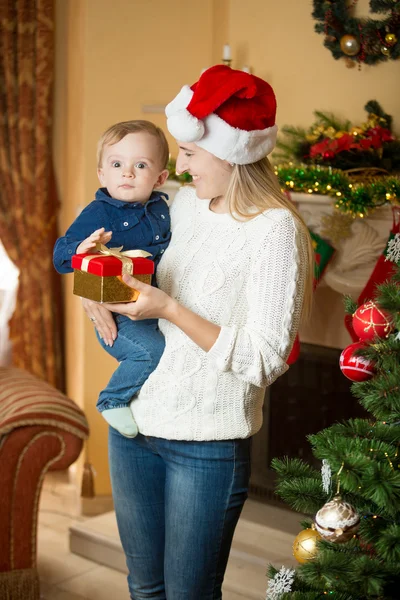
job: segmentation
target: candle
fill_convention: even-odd
[[[231,50],[229,44],[225,44],[223,47],[223,57],[222,55],[223,60],[227,60],[227,61],[231,60]]]

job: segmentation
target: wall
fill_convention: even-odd
[[[278,99],[278,124],[292,123],[305,126],[311,123],[314,108],[335,111],[338,115],[358,121],[364,118],[363,106],[368,99],[376,98],[400,126],[400,108],[398,100],[400,90],[399,63],[393,61],[371,68],[347,69],[343,61],[334,61],[322,44],[323,38],[315,33],[311,12],[311,2],[262,0],[105,0],[56,0],[56,72],[54,118],[54,159],[61,206],[60,231],[64,231],[80,209],[92,200],[97,186],[95,153],[97,140],[104,129],[114,122],[134,118],[149,118],[165,129],[164,114],[143,114],[142,105],[165,104],[177,93],[183,84],[194,82],[203,68],[220,61],[223,43],[231,43],[235,68],[250,64],[254,73],[267,79],[274,86]],[[84,408],[91,426],[91,433],[86,452],[96,471],[96,491],[99,496],[110,494],[107,464],[106,425],[94,409],[98,393],[108,380],[116,364],[98,345],[90,322],[83,314],[79,300],[72,295],[72,276],[68,275],[62,278],[65,284],[67,381],[69,394]],[[319,292],[327,306],[332,302],[334,313],[340,318],[340,298],[333,298],[325,288]],[[319,330],[323,330],[326,313],[317,318]],[[360,0],[361,9],[367,11],[367,3]],[[170,139],[173,155],[176,144]]]
[[[312,124],[314,110],[333,111],[339,116],[358,122],[365,118],[363,107],[368,100],[377,99],[388,113],[392,115],[400,133],[400,104],[398,100],[400,92],[400,61],[390,61],[371,67],[363,65],[360,70],[347,68],[343,60],[334,61],[330,52],[323,45],[323,35],[314,32],[315,21],[311,18],[312,1],[287,0],[281,3],[270,0],[230,0],[230,38],[235,62],[240,65],[251,64],[255,74],[267,79],[275,89],[278,101],[277,125],[290,124],[305,126]],[[368,0],[359,0],[357,16],[368,15]],[[369,17],[377,18],[380,16],[369,13]]]

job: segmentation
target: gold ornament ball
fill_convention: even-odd
[[[325,540],[336,543],[343,543],[348,541],[354,536],[358,529],[360,520],[359,516],[355,509],[348,503],[343,501],[340,496],[335,496],[332,501],[326,503],[317,513],[315,519],[315,526],[317,531]]]
[[[388,46],[392,46],[396,44],[397,42],[397,37],[395,34],[391,33],[387,33],[385,36],[385,41]]]
[[[386,56],[390,56],[390,49],[388,47],[384,46],[382,46],[381,49],[381,53]]]
[[[293,554],[295,558],[299,563],[303,564],[309,561],[314,559],[317,553],[317,541],[322,538],[315,529],[309,528],[300,532],[295,539],[293,545]]]
[[[361,46],[359,40],[355,36],[347,34],[341,37],[340,42],[340,46],[343,53],[349,56],[354,56],[358,54]]]

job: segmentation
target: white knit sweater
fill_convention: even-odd
[[[256,433],[262,425],[262,407],[265,388],[288,369],[286,361],[299,325],[306,272],[306,238],[287,209],[272,209],[250,220],[238,222],[228,214],[216,214],[209,209],[209,201],[198,199],[193,187],[184,187],[178,193],[171,207],[172,240],[158,267],[157,276],[159,287],[189,309],[221,327],[220,335],[208,353],[199,347],[176,326],[165,320],[160,320],[160,328],[165,336],[166,346],[161,361],[131,405],[141,434],[175,440],[215,440],[245,438]]]

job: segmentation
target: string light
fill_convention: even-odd
[[[283,187],[287,187],[296,192],[326,194],[337,199],[335,206],[342,212],[346,213],[353,217],[364,218],[377,207],[387,204],[399,204],[400,194],[400,178],[388,175],[377,179],[364,182],[352,182],[348,175],[342,171],[328,167],[286,164],[279,164],[274,166],[274,170]]]
[[[389,463],[392,470],[394,470],[392,461],[391,461],[387,452],[384,452],[385,456],[387,459]]]

